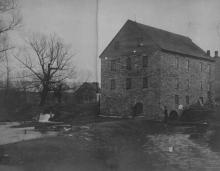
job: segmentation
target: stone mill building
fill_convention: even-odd
[[[100,112],[104,115],[109,115],[129,116],[135,113],[150,118],[157,118],[163,115],[160,108],[165,105],[168,107],[168,110],[177,110],[179,104],[186,106],[195,103],[199,100],[203,102],[207,101],[207,93],[212,90],[214,66],[214,58],[210,57],[210,51],[205,52],[193,42],[190,38],[163,30],[155,28],[132,21],[128,20],[105,49],[100,56],[101,62],[101,91]]]

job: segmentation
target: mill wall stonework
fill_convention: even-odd
[[[110,71],[110,62],[112,58],[107,59],[102,59],[101,62],[102,67],[101,76],[102,80],[101,81],[101,113],[107,115],[117,115],[128,116],[132,115],[134,105],[138,103],[143,103],[143,113],[141,114],[149,118],[155,118],[159,113],[159,59],[156,51],[149,56],[148,57],[148,67],[143,68],[142,64],[142,60],[143,54],[135,55],[130,56],[132,65],[130,70],[126,69],[126,57],[118,57],[112,59],[117,59],[118,62],[116,67],[116,71]],[[126,89],[126,78],[131,78],[132,82],[131,89]],[[111,91],[110,82],[111,79],[115,79],[116,83],[116,88]],[[143,78],[148,76],[148,88],[143,88]]]
[[[186,56],[159,51],[156,51],[149,56],[148,57],[148,67],[143,68],[142,61],[143,54],[129,56],[131,59],[131,70],[126,70],[126,61],[127,57],[124,56],[120,57],[110,57],[101,60],[102,69],[101,74],[101,114],[108,115],[131,116],[133,111],[133,108],[136,103],[143,103],[143,111],[142,115],[148,118],[159,118],[163,117],[162,108],[163,106],[167,106],[169,110],[177,110],[178,104],[175,104],[175,95],[179,96],[179,104],[187,106],[197,102],[200,97],[203,97],[204,103],[207,99],[207,93],[212,88],[214,66],[212,62],[205,60],[196,59]],[[132,78],[132,85],[131,89],[126,90],[126,78]],[[149,79],[149,88],[143,88],[143,79],[146,75]],[[111,60],[116,60],[116,71],[111,71]],[[110,83],[111,79],[114,79],[116,83],[115,89],[111,90]],[[186,103],[186,96],[189,96],[189,104]],[[177,86],[177,79],[178,81],[178,89]],[[201,86],[201,81],[202,83],[202,89]]]
[[[207,95],[208,91],[213,91],[214,73],[214,62],[208,61],[209,60],[197,59],[193,58],[182,55],[174,54],[170,53],[160,52],[161,64],[161,88],[160,93],[161,91],[160,101],[161,105],[167,105],[169,110],[177,110],[178,106],[175,102],[175,95],[179,96],[179,104],[182,104],[184,106],[188,106],[197,102],[200,97],[203,97],[203,102],[207,101]],[[189,96],[189,104],[186,103],[186,96]],[[177,82],[180,84],[177,86]],[[200,86],[202,82],[202,87]],[[178,64],[176,63],[178,60]]]

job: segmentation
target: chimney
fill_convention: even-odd
[[[218,57],[218,51],[215,51],[215,56],[213,57]]]
[[[210,56],[210,50],[207,50],[207,55]]]

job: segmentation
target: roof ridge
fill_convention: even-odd
[[[150,28],[156,30],[165,32],[170,34],[179,36],[189,39],[191,41],[193,40],[187,36],[180,34],[171,32],[171,31],[164,30],[159,28],[148,25],[141,23],[128,19],[127,22],[130,22],[135,23],[142,26]]]
[[[100,55],[101,58],[105,52],[112,44],[118,35],[119,37],[120,33],[121,35],[123,30],[126,31],[130,30],[129,34],[133,34],[133,38],[137,37],[138,36],[143,36],[143,37],[148,45],[153,45],[159,49],[164,49],[168,51],[171,51],[175,53],[179,53],[191,56],[195,56],[200,57],[205,59],[209,59],[211,58],[207,56],[206,52],[195,43],[192,40],[192,39],[186,36],[175,33],[170,32],[165,30],[150,26],[128,19],[124,25],[122,26],[118,32],[107,46]]]

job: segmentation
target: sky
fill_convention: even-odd
[[[129,19],[148,25],[186,36],[190,37],[193,41],[205,51],[209,49],[211,50],[211,54],[212,56],[215,50],[220,50],[220,0],[132,0],[20,0],[20,7],[23,18],[23,24],[22,29],[19,29],[18,34],[21,37],[30,32],[41,32],[47,34],[55,33],[61,37],[65,42],[72,45],[72,51],[76,53],[75,62],[82,77],[86,77],[89,75],[91,81],[100,81],[100,63],[98,56],[104,49],[127,20]],[[98,17],[95,16],[98,8]]]

